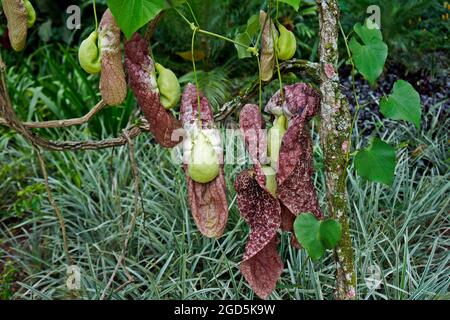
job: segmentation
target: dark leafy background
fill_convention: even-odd
[[[363,278],[368,266],[377,264],[388,282],[375,292],[368,290],[363,279],[360,284],[360,298],[383,299],[448,298],[448,231],[449,186],[448,161],[448,27],[449,8],[442,1],[408,0],[351,1],[341,0],[342,27],[349,34],[356,22],[363,22],[368,4],[379,4],[382,11],[382,33],[390,51],[383,73],[374,88],[357,74],[356,87],[362,109],[354,136],[356,148],[366,147],[375,134],[396,147],[398,162],[392,187],[366,182],[357,177],[353,166],[349,170],[349,195],[358,272]],[[183,171],[171,165],[169,155],[147,136],[137,140],[136,148],[143,184],[144,215],[138,219],[136,237],[131,241],[127,265],[140,282],[112,295],[116,299],[136,298],[241,299],[254,297],[244,284],[237,268],[248,232],[241,220],[234,204],[230,210],[230,226],[218,242],[209,242],[198,235],[187,207]],[[0,15],[0,33],[2,56],[7,66],[8,85],[15,109],[22,120],[35,121],[80,117],[98,102],[98,76],[89,76],[80,69],[76,57],[78,45],[94,28],[93,12],[90,1],[52,0],[36,0],[37,24],[31,31],[26,51],[18,54],[9,49],[5,31],[6,19]],[[48,203],[35,155],[27,143],[8,129],[0,128],[0,259],[0,288],[0,298],[68,298],[67,293],[61,289],[65,275],[58,224]],[[111,151],[64,153],[45,153],[51,186],[66,218],[73,251],[84,271],[84,297],[96,298],[105,285],[122,245],[123,227],[133,209],[132,184],[126,148]],[[238,60],[235,45],[199,34],[195,46],[198,55],[199,83],[215,110],[246,87],[256,76],[257,66],[254,59]],[[288,250],[289,236],[283,235],[280,247],[282,259],[289,262],[273,298],[332,298],[333,273],[330,254],[323,262],[312,266],[302,251]],[[191,30],[174,11],[167,11],[151,41],[155,60],[177,73],[183,86],[193,79],[191,62],[182,57],[190,50]],[[190,2],[201,28],[233,38],[245,29],[249,18],[265,6],[265,0],[195,0]],[[123,105],[102,111],[89,125],[63,130],[41,130],[37,132],[52,139],[97,139],[117,135],[133,118],[137,103],[130,93]],[[279,21],[295,33],[299,47],[295,57],[317,61],[318,23],[314,1],[303,0],[297,14],[287,4],[279,3]],[[398,79],[407,80],[419,93],[423,109],[421,127],[416,130],[412,124],[387,120],[379,112],[378,101],[392,92],[393,84]],[[344,44],[340,43],[339,70],[343,89],[353,110],[355,104],[351,90],[350,73]],[[325,196],[322,153],[314,133],[315,182],[323,209]],[[66,7],[77,2],[82,10],[82,30],[70,31],[65,27]],[[235,196],[231,183],[242,168],[241,164],[225,167],[229,204]],[[264,102],[278,89],[274,82],[264,90]],[[127,276],[121,269],[113,287],[126,283]],[[106,0],[97,0],[99,16],[106,8]],[[290,74],[283,77],[286,83],[299,81],[296,75]],[[189,11],[183,8],[182,12],[190,18]]]

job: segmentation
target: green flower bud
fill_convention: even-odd
[[[284,135],[287,130],[287,119],[284,115],[280,115],[282,116],[277,117],[272,128],[269,129],[268,136],[268,153],[270,160],[272,168],[277,168],[279,156],[282,140]]]
[[[28,14],[27,27],[29,28],[33,27],[36,20],[36,14],[35,10],[29,0],[24,0],[24,4]]]
[[[18,52],[23,51],[26,45],[27,35],[28,14],[27,9],[23,0],[1,0],[3,11],[6,17],[7,21],[8,32],[11,45],[14,50]]]
[[[192,141],[193,145],[189,161],[188,168],[188,175],[195,181],[199,183],[207,183],[213,180],[218,176],[220,168],[219,159],[218,155],[211,142],[206,135],[201,131]]]
[[[265,182],[266,189],[270,192],[272,196],[276,197],[277,187],[276,177],[276,173],[274,169],[272,167],[268,166],[262,166],[261,168],[264,174],[266,179],[266,184]]]
[[[291,59],[294,55],[296,51],[296,47],[297,47],[295,35],[290,31],[286,29],[283,25],[279,25],[279,31],[280,33],[277,44],[277,51],[278,59],[281,60],[287,60]]]
[[[180,85],[176,76],[170,69],[165,68],[156,62],[155,67],[158,74],[157,82],[160,95],[160,100],[165,109],[170,109],[177,105],[180,99],[181,93]]]
[[[94,31],[81,43],[78,54],[79,62],[81,66],[87,73],[91,74],[95,74],[101,72],[101,52],[100,47],[98,41],[98,31]]]

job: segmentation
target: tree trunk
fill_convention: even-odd
[[[320,31],[320,42],[319,49],[321,73],[321,83],[320,88],[322,97],[321,102],[321,115],[320,138],[323,151],[327,184],[327,190],[328,212],[331,217],[338,220],[342,227],[342,238],[334,253],[337,264],[336,285],[336,299],[355,299],[355,293],[356,279],[354,271],[353,251],[349,228],[346,186],[347,153],[349,145],[351,122],[348,103],[340,90],[339,76],[337,72],[338,54],[339,14],[338,0],[316,0],[319,9]]]

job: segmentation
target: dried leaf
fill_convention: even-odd
[[[181,141],[181,137],[176,136],[174,131],[181,128],[181,124],[169,111],[165,110],[160,101],[160,96],[156,80],[154,63],[149,55],[147,42],[138,34],[135,34],[130,41],[125,44],[125,64],[128,70],[129,84],[132,89],[141,108],[150,126],[150,130],[159,144],[164,147],[173,147]]]
[[[190,50],[188,51],[180,52],[176,52],[176,54],[186,61],[192,61],[192,51]],[[205,55],[204,51],[194,50],[194,59],[196,62],[199,61],[204,60],[206,55]]]
[[[260,23],[261,27],[264,27],[262,35],[262,46],[260,62],[261,66],[261,77],[262,81],[269,81],[273,75],[273,71],[275,63],[275,46],[276,40],[278,36],[278,32],[275,27],[271,19],[267,15],[264,11],[260,11]]]
[[[186,174],[187,185],[189,202],[195,222],[201,233],[207,237],[219,237],[223,234],[228,218],[228,207],[226,195],[226,183],[224,178],[223,165],[223,154],[221,148],[220,136],[214,126],[214,121],[212,109],[207,99],[200,92],[200,114],[202,122],[202,128],[198,128],[199,124],[198,119],[198,99],[196,86],[189,84],[186,87],[182,97],[180,115],[183,126],[189,136],[193,130],[203,130],[203,133],[210,137],[216,147],[216,151],[219,158],[220,168],[219,174],[215,179],[208,183],[199,183],[192,180],[188,174],[188,168],[186,160],[184,167]],[[189,138],[184,140],[185,152],[191,148]],[[185,155],[185,159],[190,157]]]
[[[102,67],[100,83],[100,92],[105,103],[112,106],[121,104],[125,100],[127,93],[127,88],[124,70],[122,62],[121,36],[120,29],[113,17],[109,9],[104,13],[99,26],[99,36],[101,51],[101,57]]]

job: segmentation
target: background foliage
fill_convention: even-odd
[[[364,106],[358,129],[353,132],[358,148],[364,147],[376,135],[396,147],[398,161],[392,187],[367,182],[356,176],[354,168],[350,166],[348,183],[353,240],[355,244],[359,299],[449,299],[449,235],[448,108],[448,5],[440,1],[413,0],[381,1],[383,38],[389,49],[387,64],[382,77],[373,89],[357,75],[358,100]],[[232,184],[240,165],[226,167],[230,208],[230,220],[225,235],[219,240],[204,239],[195,228],[186,200],[183,170],[170,163],[170,154],[152,143],[151,136],[139,137],[136,147],[142,182],[143,213],[139,216],[125,265],[114,280],[113,289],[128,281],[127,272],[136,281],[111,294],[112,298],[242,299],[254,297],[237,268],[245,243],[246,226],[239,217]],[[45,154],[54,196],[66,219],[71,252],[82,270],[82,288],[79,298],[99,298],[115,266],[134,206],[131,176],[126,147],[107,151]],[[71,298],[65,287],[66,272],[58,223],[47,200],[36,157],[27,143],[8,129],[0,127],[0,299],[21,298]],[[97,76],[88,76],[78,65],[76,53],[79,42],[93,30],[94,20],[90,1],[79,1],[82,9],[82,30],[70,31],[65,27],[66,9],[73,1],[37,0],[38,24],[32,31],[26,51],[19,54],[9,51],[3,29],[2,56],[8,68],[8,85],[16,111],[24,122],[68,118],[82,116],[99,100]],[[257,66],[254,59],[238,60],[235,47],[231,44],[199,34],[196,43],[200,85],[215,109],[234,96],[256,77]],[[304,252],[289,247],[289,236],[284,234],[281,245],[281,253],[286,268],[272,298],[332,298],[334,265],[330,254],[314,265]],[[152,47],[156,60],[175,71],[183,85],[192,80],[190,53],[191,30],[174,12],[169,11],[165,15],[152,41]],[[248,18],[264,6],[261,1],[215,0],[190,1],[201,28],[233,38],[246,27]],[[124,105],[105,110],[87,125],[78,128],[45,130],[39,133],[53,139],[96,139],[114,135],[135,119],[136,101],[130,93]],[[412,124],[393,122],[380,115],[375,101],[391,92],[393,84],[398,78],[407,79],[419,93],[424,109],[421,129],[416,129]],[[301,1],[298,15],[286,4],[280,4],[280,22],[295,33],[299,47],[295,57],[317,61],[318,23],[314,1]],[[342,0],[342,27],[348,35],[356,22],[363,22],[369,2]],[[321,148],[315,143],[316,185],[324,208],[324,179]],[[342,43],[340,70],[344,88],[351,88],[345,49]],[[372,266],[378,266],[383,282],[376,290],[365,282]],[[274,84],[265,88],[264,100],[271,96],[278,86]],[[100,13],[106,8],[106,1],[97,0],[97,8]],[[289,73],[284,80],[288,83],[301,80]],[[346,91],[353,109],[352,92]],[[3,14],[0,25],[6,26]]]

